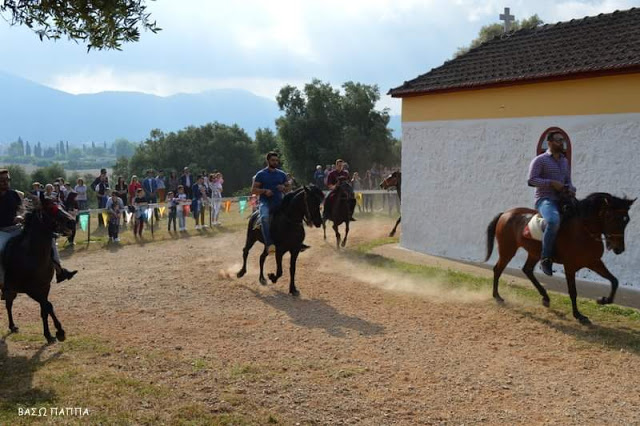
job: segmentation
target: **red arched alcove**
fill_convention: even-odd
[[[569,166],[571,166],[572,154],[572,147],[570,139],[567,133],[562,129],[558,127],[550,127],[541,134],[536,150],[536,155],[539,155],[547,151],[548,148],[547,143],[547,135],[552,132],[558,132],[562,134],[565,140],[564,147],[564,153],[569,163]]]

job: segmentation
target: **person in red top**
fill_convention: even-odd
[[[346,191],[349,198],[351,213],[352,216],[350,220],[355,221],[353,217],[353,213],[355,209],[356,202],[354,194],[353,189],[349,184],[350,178],[349,172],[344,169],[344,161],[341,159],[337,159],[335,165],[336,163],[336,168],[330,172],[327,178],[327,184],[328,188],[332,191],[330,195],[331,197],[335,192],[337,187],[344,183],[344,187]]]

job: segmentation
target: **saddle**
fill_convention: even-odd
[[[523,231],[523,237],[530,239],[540,241],[542,240],[546,226],[546,222],[539,213],[533,215]],[[561,219],[561,225],[570,218],[578,214],[578,210],[579,206],[578,201],[574,196],[563,196],[559,201],[559,208]]]

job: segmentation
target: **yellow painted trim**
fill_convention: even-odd
[[[402,122],[449,120],[505,118],[546,116],[585,115],[625,113],[640,113],[640,73],[549,82],[534,83],[492,88],[442,93],[402,98]]]

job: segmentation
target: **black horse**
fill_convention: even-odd
[[[396,187],[399,202],[401,203],[401,184],[402,176],[400,171],[395,171],[385,178],[380,185],[380,188],[387,190],[393,187]],[[394,227],[388,236],[392,237],[395,235],[397,228],[401,221],[401,217],[399,217]]]
[[[10,328],[11,332],[19,332],[14,322],[12,312],[12,304],[18,293],[25,293],[40,304],[45,339],[50,343],[56,342],[49,329],[48,319],[50,315],[56,328],[56,336],[59,341],[65,341],[65,333],[60,323],[54,313],[53,306],[48,300],[50,285],[54,272],[54,265],[52,255],[52,241],[54,232],[69,236],[75,228],[76,222],[61,206],[51,200],[41,199],[39,203],[35,202],[33,211],[26,214],[24,228],[20,234],[8,241],[4,251],[2,262],[5,270],[5,287],[4,292]]]
[[[297,258],[301,250],[305,235],[303,220],[308,224],[312,223],[316,227],[320,227],[322,223],[320,209],[324,196],[320,189],[312,185],[298,189],[285,196],[280,207],[272,213],[271,228],[271,233],[276,249],[276,257],[277,269],[276,274],[268,274],[269,278],[274,284],[283,275],[282,260],[285,253],[289,252],[291,257],[290,262],[290,278],[289,293],[295,296],[300,295],[295,285],[295,270]],[[247,232],[246,242],[243,251],[243,267],[237,274],[238,279],[245,275],[247,259],[249,252],[255,243],[259,241],[264,244],[262,229],[255,229],[255,223],[259,218],[258,210],[250,216]],[[260,275],[259,280],[262,285],[267,284],[264,274],[264,263],[268,253],[266,245],[260,257]]]
[[[349,231],[349,224],[351,220],[355,205],[355,199],[350,198],[349,193],[352,192],[349,184],[345,181],[341,181],[331,193],[327,196],[324,205],[322,224],[324,235],[326,241],[326,221],[331,219],[336,237],[337,248],[345,247]],[[343,239],[342,239],[338,228],[343,222],[345,225],[345,234]]]

